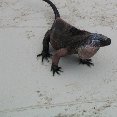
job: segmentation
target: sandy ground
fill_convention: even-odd
[[[90,68],[86,66],[79,65],[78,61],[77,56],[69,56],[61,59],[60,64],[64,72],[60,76],[56,75],[57,76],[53,77],[50,71],[51,63],[51,58],[49,63],[45,62],[42,65],[41,58],[37,59],[36,55],[41,52],[42,48],[42,43],[43,37],[45,33],[51,26],[53,22],[54,16],[53,12],[49,6],[45,3],[40,0],[0,0],[0,117],[117,117],[117,0],[51,0],[55,3],[59,10],[62,18],[78,28],[106,35],[112,39],[112,45],[101,49],[92,59],[95,65],[94,67]]]

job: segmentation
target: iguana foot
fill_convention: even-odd
[[[42,56],[42,63],[45,58],[48,62],[49,61],[48,58],[49,58],[53,55],[48,52],[46,52],[42,51],[42,53],[36,56],[38,57]]]
[[[85,60],[81,59],[80,60],[80,64],[85,64],[90,67],[93,66],[95,65],[93,64],[91,59],[83,59]]]
[[[53,77],[55,74],[56,73],[60,75],[60,72],[64,72],[60,70],[63,68],[56,66],[58,65],[53,65],[52,63],[51,70],[53,73]]]

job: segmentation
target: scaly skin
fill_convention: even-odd
[[[111,41],[109,38],[103,35],[90,33],[90,32],[78,29],[71,25],[66,22],[60,18],[60,15],[55,5],[49,0],[42,0],[46,2],[51,6],[54,11],[55,15],[55,20],[53,24],[51,29],[47,31],[43,40],[43,49],[41,54],[37,55],[37,57],[43,56],[42,57],[42,63],[44,59],[48,60],[48,59],[51,55],[49,51],[49,44],[50,42],[52,46],[56,51],[57,52],[53,55],[52,59],[52,63],[51,70],[53,72],[53,76],[55,73],[60,74],[61,70],[61,67],[58,66],[59,61],[61,57],[64,57],[71,54],[78,54],[80,59],[80,64],[85,64],[89,66],[93,65],[90,58],[95,55],[99,48],[105,46],[110,45]]]

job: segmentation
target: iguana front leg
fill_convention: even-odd
[[[50,37],[51,30],[48,30],[46,34],[45,35],[44,39],[43,40],[43,49],[41,54],[37,55],[37,57],[43,56],[42,57],[42,63],[44,59],[48,60],[48,59],[51,55],[49,51],[49,47]]]
[[[62,48],[58,50],[57,50],[52,59],[52,63],[51,70],[53,72],[53,76],[56,74],[54,73],[61,74],[58,72],[63,72],[61,71],[61,67],[58,67],[58,65],[60,58],[65,56],[68,55],[68,49],[66,48]]]

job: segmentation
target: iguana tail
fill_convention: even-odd
[[[60,16],[59,12],[54,4],[49,0],[42,0],[48,3],[52,8],[54,12],[55,16],[55,18],[56,20],[59,16],[60,18]]]

